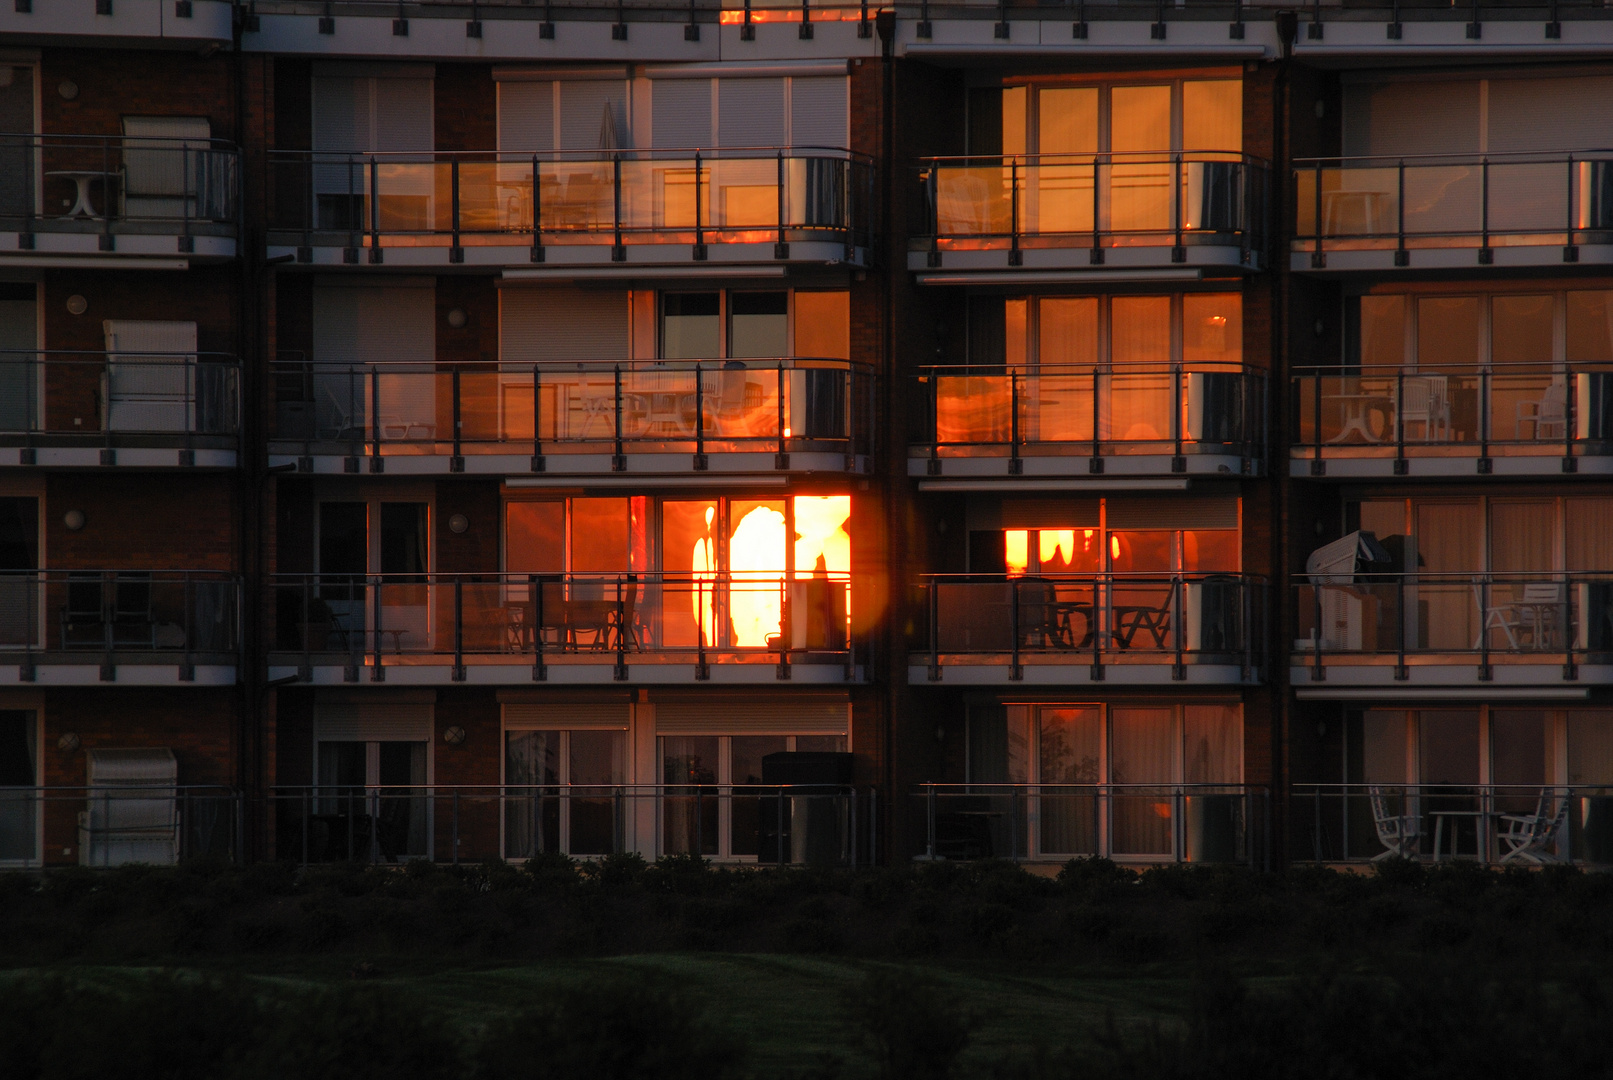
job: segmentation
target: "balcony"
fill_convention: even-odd
[[[419,575],[281,575],[272,583],[278,628],[270,664],[273,678],[294,677],[320,684],[387,682],[404,685],[529,685],[534,682],[574,684],[694,684],[853,683],[863,681],[858,645],[848,627],[848,574],[750,570],[684,573]]]
[[[15,180],[0,195],[0,266],[111,265],[179,270],[198,262],[218,262],[236,256],[240,182],[238,152],[226,142],[201,138],[159,138],[18,134],[0,134],[0,172]]]
[[[1582,365],[1513,365],[1455,374],[1432,374],[1395,368],[1316,369],[1291,381],[1293,415],[1299,419],[1299,434],[1291,450],[1295,473],[1346,478],[1363,477],[1559,476],[1565,473],[1613,474],[1613,370],[1588,370]]]
[[[232,468],[237,464],[240,394],[238,361],[224,354],[198,353],[189,355],[50,351],[0,351],[0,466],[174,468]]]
[[[84,47],[114,43],[126,46],[196,50],[205,46],[228,47],[232,39],[233,4],[223,0],[117,0],[102,10],[99,5],[50,2],[18,2],[9,8],[0,8],[0,34],[17,41]]]
[[[691,854],[730,864],[852,866],[872,863],[877,802],[874,791],[844,785],[551,784],[545,785],[467,785],[274,787],[268,797],[278,857],[303,863],[354,861],[395,865],[417,858],[457,864],[461,858],[522,860],[550,852],[584,859],[635,852],[652,859],[664,855]]]
[[[1509,269],[1613,263],[1613,154],[1596,151],[1579,154],[1510,154],[1479,157],[1351,158],[1305,160],[1296,165],[1296,229],[1290,265],[1296,272],[1325,271],[1442,270],[1486,267]]]
[[[1613,577],[1599,573],[1375,575],[1317,575],[1312,581],[1291,586],[1296,635],[1291,660],[1291,679],[1300,697],[1346,699],[1375,696],[1411,700],[1479,698],[1499,701],[1509,697],[1584,698],[1592,686],[1613,681]]]
[[[240,582],[225,572],[170,570],[81,570],[0,571],[0,684],[51,686],[94,685],[104,683],[150,686],[199,685],[235,685],[238,660]]]
[[[271,461],[319,473],[357,472],[362,458],[370,471],[415,474],[540,474],[585,477],[722,477],[816,473],[863,474],[869,467],[873,377],[868,367],[844,360],[772,359],[555,364],[346,365],[284,360],[276,365],[276,421],[270,449]]]
[[[766,148],[747,150],[652,150],[565,153],[355,154],[280,152],[269,155],[275,210],[269,238],[269,257],[291,256],[303,264],[527,268],[521,276],[608,277],[655,270],[719,268],[780,277],[788,264],[867,266],[874,176],[870,159],[840,149]]]
[[[1056,477],[1095,485],[1157,477],[1170,486],[1186,487],[1187,478],[1263,475],[1266,442],[1265,375],[1252,369],[1220,364],[1185,364],[1073,366],[1044,364],[1030,370],[977,375],[978,368],[925,367],[917,378],[917,391],[928,406],[922,440],[909,447],[909,476],[947,479],[921,481],[921,487],[952,488],[985,482],[994,490]]]
[[[1265,582],[1244,574],[1177,574],[1008,575],[932,575],[924,580],[921,602],[927,604],[927,618],[914,621],[927,628],[927,645],[914,649],[909,659],[910,684],[1066,686],[1071,684],[1250,685],[1261,680],[1264,657]]]
[[[1396,856],[1430,863],[1456,859],[1488,865],[1536,866],[1545,863],[1606,864],[1613,860],[1613,789],[1606,787],[1474,784],[1341,784],[1295,783],[1289,800],[1290,858],[1321,863],[1372,863]]]
[[[1263,258],[1267,171],[1264,163],[1235,153],[1033,155],[924,159],[918,174],[924,220],[914,224],[907,265],[925,283],[1101,281],[1183,281],[1260,270]]]
[[[911,791],[909,809],[915,819],[912,832],[925,843],[921,860],[1010,859],[1016,861],[1062,863],[1075,858],[1102,857],[1130,863],[1238,863],[1260,869],[1270,866],[1270,802],[1268,789],[1241,784],[1102,784],[924,783]]]

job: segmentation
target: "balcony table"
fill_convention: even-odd
[[[45,172],[45,176],[66,178],[74,181],[76,185],[76,201],[62,220],[70,220],[82,216],[92,220],[100,220],[102,216],[96,214],[90,202],[90,185],[97,180],[103,181],[103,196],[107,191],[108,183],[113,175],[103,170],[58,170]]]
[[[1339,444],[1346,442],[1352,433],[1359,434],[1365,443],[1383,443],[1383,436],[1372,432],[1369,418],[1375,407],[1387,414],[1393,410],[1394,398],[1378,393],[1323,394],[1323,404],[1337,403],[1344,413],[1344,423],[1340,430],[1328,443]]]
[[[1477,833],[1476,840],[1481,853],[1487,846],[1486,821],[1492,815],[1490,811],[1478,810],[1430,810],[1430,814],[1435,820],[1433,855],[1435,861],[1441,861],[1441,850],[1446,818],[1474,818]],[[1452,838],[1450,857],[1455,858],[1456,836],[1456,829],[1453,823],[1451,834]]]

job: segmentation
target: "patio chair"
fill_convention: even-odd
[[[1386,849],[1372,858],[1373,863],[1393,858],[1417,858],[1422,832],[1422,817],[1416,814],[1394,813],[1390,811],[1388,798],[1380,786],[1369,786],[1368,793],[1378,840]]]
[[[1491,586],[1491,605],[1485,606],[1482,586],[1476,582],[1473,586],[1475,602],[1483,617],[1481,627],[1473,647],[1479,649],[1486,634],[1493,629],[1502,630],[1512,651],[1519,651],[1525,638],[1534,649],[1547,648],[1554,639],[1557,626],[1561,620],[1562,585],[1550,582],[1524,583],[1518,599],[1497,604],[1493,602],[1495,586]]]
[[[109,626],[104,601],[102,574],[97,573],[69,573],[65,589],[65,601],[60,612],[60,630],[63,648],[103,646],[107,644]]]
[[[1565,822],[1569,803],[1568,797],[1557,798],[1551,789],[1542,789],[1536,811],[1531,814],[1497,814],[1496,840],[1502,849],[1499,861],[1504,864],[1514,862],[1536,865],[1560,862],[1562,858],[1546,849],[1553,844]]]
[[[1555,379],[1538,401],[1524,401],[1516,405],[1518,438],[1522,439],[1525,425],[1532,425],[1530,438],[1538,440],[1551,439],[1564,439],[1567,435],[1567,383],[1560,379]]]
[[[1447,379],[1443,376],[1415,376],[1403,378],[1402,386],[1402,399],[1400,405],[1400,421],[1404,432],[1414,424],[1422,424],[1422,441],[1430,442],[1449,439],[1451,419],[1447,393]]]

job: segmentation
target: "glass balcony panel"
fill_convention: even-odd
[[[384,232],[424,232],[443,227],[448,223],[439,223],[435,217],[436,197],[439,181],[444,191],[448,190],[448,163],[400,161],[392,158],[376,159],[374,167],[379,229]]]
[[[712,227],[726,230],[775,229],[779,226],[779,171],[776,159],[715,159],[709,166]]]
[[[1154,442],[1171,440],[1174,436],[1172,422],[1174,376],[1168,372],[1132,372],[1114,371],[1103,380],[1108,392],[1103,398],[1105,406],[1100,417],[1102,438],[1120,442]]]
[[[615,212],[614,167],[611,162],[556,161],[539,163],[539,206],[541,226],[544,232],[590,231],[611,230],[614,226]]]
[[[502,409],[507,379],[496,370],[465,370],[459,373],[460,417],[460,439],[475,452],[476,445],[495,444],[503,440],[504,420]],[[517,409],[517,416],[526,430],[526,440],[531,438],[532,405],[529,379],[524,402],[519,394],[515,394],[511,403],[520,402],[525,407]],[[446,388],[439,377],[438,402],[450,400],[452,373],[440,373],[451,381]]]
[[[1021,427],[1023,438],[1029,442],[1089,441],[1093,438],[1095,375],[1090,374],[1034,375],[1023,379],[1021,391],[1022,420]]]
[[[777,438],[779,434],[780,404],[780,374],[777,366],[747,365],[744,361],[730,360],[717,369],[704,370],[701,375],[705,425],[707,438],[733,439]],[[786,407],[788,411],[789,377],[797,373],[787,371],[785,381]]]
[[[1174,228],[1174,214],[1172,185],[1173,167],[1169,162],[1147,163],[1117,163],[1105,167],[1109,199],[1108,208],[1109,228],[1116,232],[1165,232]]]
[[[645,439],[695,439],[699,404],[696,392],[696,375],[693,369],[646,369],[630,368],[621,373],[622,397],[621,428],[624,438]]]
[[[787,397],[785,412],[787,436],[800,439],[842,439],[848,437],[849,395],[850,387],[846,372],[832,369],[805,368],[786,371]]]
[[[1489,227],[1492,232],[1533,233],[1563,233],[1568,222],[1568,177],[1566,164],[1561,162],[1539,163],[1491,162],[1488,167],[1488,207]]]
[[[1010,377],[1004,376],[943,376],[936,379],[936,418],[937,440],[943,443],[1007,443],[1011,437],[1011,397]]]
[[[1395,236],[1397,231],[1399,194],[1398,171],[1392,167],[1331,167],[1301,174],[1302,178],[1319,174],[1321,186],[1321,235],[1332,237]],[[1302,180],[1300,213],[1315,221],[1315,186],[1307,188]]]
[[[1489,377],[1489,416],[1490,436],[1493,441],[1528,443],[1564,442],[1569,436],[1567,424],[1568,383],[1564,374],[1545,370],[1528,372],[1497,372]]]
[[[936,583],[938,612],[938,646],[941,652],[1006,652],[1012,648],[1013,638],[1012,607],[1012,585],[1006,582],[973,582],[951,583]]]
[[[1404,169],[1405,230],[1408,235],[1434,236],[1475,234],[1481,231],[1482,177],[1479,165],[1421,165],[1407,164]]]
[[[983,166],[937,166],[936,171],[936,205],[938,234],[944,236],[1008,235],[1011,231],[1012,191],[1012,172],[1006,164]]]
[[[523,212],[523,196],[527,188],[520,183],[504,185],[504,173],[512,170],[493,162],[464,161],[458,165],[460,219],[459,228],[466,232],[497,232],[518,229],[528,215]],[[439,203],[445,201],[439,191]]]
[[[1050,161],[1044,159],[1039,163],[1022,166],[1023,182],[1022,231],[1029,234],[1091,233],[1094,226],[1094,178],[1097,166],[1092,163]]]

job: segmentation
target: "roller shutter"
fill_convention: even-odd
[[[604,150],[622,148],[630,145],[630,131],[627,120],[627,85],[625,81],[580,80],[554,83],[559,96],[560,150]]]
[[[825,147],[844,147],[848,145],[848,79],[844,77],[810,77],[791,79],[790,98],[791,128],[788,141],[794,146]]]
[[[502,81],[497,84],[498,144],[500,151],[514,153],[528,153],[554,150],[554,82]]]
[[[846,734],[849,729],[850,705],[847,699],[776,696],[662,703],[656,705],[656,729],[659,734]]]
[[[652,83],[651,126],[652,146],[659,149],[709,148],[712,144],[712,81],[708,79],[661,79]]]
[[[367,742],[392,742],[431,741],[433,734],[435,704],[428,701],[322,702],[316,704],[315,727],[316,741]]]
[[[753,78],[749,79],[723,79],[718,81],[718,141],[722,147],[760,147],[781,146],[786,142],[785,83],[784,78]]]
[[[1344,117],[1344,146],[1346,156],[1419,156],[1437,154],[1477,154],[1480,150],[1480,88],[1478,80],[1455,81],[1411,81],[1354,85],[1346,87]]]
[[[553,361],[619,360],[628,358],[630,315],[627,291],[548,288],[507,288],[500,290],[500,355],[503,362],[518,363]]]
[[[1239,502],[1236,496],[1190,496],[1175,495],[1161,498],[1115,498],[1107,501],[1107,526],[1111,529],[1235,529],[1239,527]]]
[[[1488,153],[1539,152],[1606,149],[1613,145],[1613,76],[1531,79],[1493,79],[1488,84]],[[1563,108],[1564,102],[1572,102],[1572,108]]]
[[[546,730],[625,730],[630,727],[632,707],[629,703],[583,704],[538,704],[523,703],[503,705],[504,724],[507,729]]]

